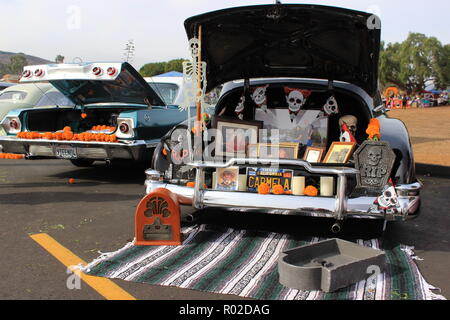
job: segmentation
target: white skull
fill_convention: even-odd
[[[266,87],[259,87],[253,92],[252,97],[253,101],[259,106],[263,105],[265,103],[266,99]]]
[[[334,96],[331,96],[326,102],[323,108],[326,114],[328,115],[335,114],[339,113],[339,110],[337,102]]]
[[[392,186],[388,188],[387,188],[378,199],[378,202],[381,208],[388,208],[397,207],[398,203],[398,198],[394,187]]]
[[[378,146],[372,146],[368,151],[368,161],[369,165],[374,166],[378,166],[382,157],[382,148]]]
[[[197,38],[193,38],[189,40],[189,47],[192,58],[197,58],[199,50],[199,40]]]
[[[356,117],[351,115],[347,115],[340,118],[339,122],[340,128],[345,123],[352,134],[354,137],[356,134],[358,121]]]
[[[295,113],[299,111],[304,104],[305,103],[305,99],[303,95],[300,91],[291,91],[287,97],[286,97],[289,108],[290,111]]]

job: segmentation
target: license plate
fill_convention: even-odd
[[[72,147],[56,147],[56,156],[57,158],[66,159],[77,159],[77,155],[76,148]]]

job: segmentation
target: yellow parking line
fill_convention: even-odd
[[[72,269],[72,267],[80,264],[87,265],[84,261],[59,243],[47,234],[44,233],[40,234],[36,234],[29,236],[51,254],[64,265],[69,268],[85,282],[102,296],[109,300],[137,300],[134,297],[115,284],[115,283],[108,279],[104,278],[87,275],[77,269]]]

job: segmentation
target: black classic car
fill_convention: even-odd
[[[162,187],[174,195],[179,205],[197,210],[208,208],[218,208],[234,211],[253,211],[277,214],[292,214],[335,219],[332,231],[339,232],[343,221],[348,218],[380,219],[385,221],[408,220],[419,214],[421,184],[415,177],[414,160],[407,129],[402,122],[387,116],[378,90],[378,65],[380,45],[380,30],[370,23],[373,16],[367,13],[339,8],[313,5],[276,4],[233,8],[208,13],[192,17],[184,21],[188,39],[199,37],[201,44],[201,58],[206,64],[206,92],[220,85],[224,86],[211,121],[203,123],[205,130],[200,156],[195,147],[195,128],[192,121],[187,121],[173,128],[161,141],[155,151],[151,169],[147,170],[146,190],[149,194]],[[211,144],[215,147],[213,152],[204,152]],[[214,137],[208,132],[215,129]],[[255,135],[247,133],[251,128]]]

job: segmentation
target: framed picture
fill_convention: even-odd
[[[225,191],[238,191],[239,185],[239,167],[230,167],[228,168],[219,168],[216,170],[216,174],[215,185],[212,187],[216,190]]]
[[[258,146],[258,156],[262,158],[275,159],[297,159],[299,150],[299,143],[288,143],[272,144],[268,144],[260,143]]]
[[[306,152],[305,150],[304,160],[310,163],[320,163],[322,160],[323,155],[325,151],[325,148],[307,147]]]
[[[247,147],[247,158],[258,158],[259,156],[259,145],[257,144],[249,144]]]
[[[348,162],[356,146],[356,143],[352,142],[333,142],[324,160],[324,163],[331,164],[344,164]]]
[[[242,121],[240,120],[217,117],[215,119],[213,127],[218,130],[218,134],[216,138],[215,152],[216,156],[239,157],[245,157],[247,152],[247,147],[252,144],[258,144],[259,130],[263,128],[263,123],[259,121]]]

